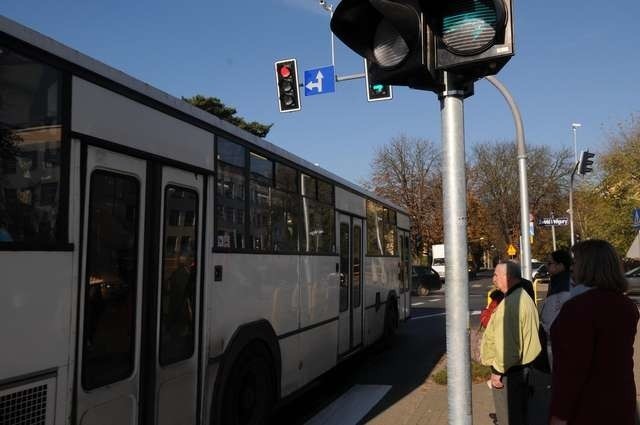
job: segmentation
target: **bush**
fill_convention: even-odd
[[[471,360],[471,375],[473,383],[479,383],[484,382],[490,379],[491,371],[490,366],[485,366],[474,360]],[[446,367],[440,370],[431,376],[434,382],[440,385],[447,385],[447,371]]]

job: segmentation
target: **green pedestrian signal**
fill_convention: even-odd
[[[370,82],[366,58],[365,61],[365,70],[368,72],[365,72],[367,91],[367,99],[369,102],[376,101],[384,100],[388,100],[392,99],[392,89],[390,85],[378,83]]]

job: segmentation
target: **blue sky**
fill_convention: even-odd
[[[278,113],[273,61],[296,57],[301,77],[304,70],[331,64],[329,15],[316,0],[215,0],[205,1],[129,0],[76,1],[2,0],[0,13],[177,97],[199,94],[218,97],[246,119],[275,124],[267,140],[356,183],[368,175],[374,150],[401,134],[428,139],[440,145],[441,135],[439,103],[435,94],[395,86],[393,101],[367,103],[364,80],[336,83],[336,93],[303,98],[301,112],[284,114]],[[574,0],[515,1],[516,54],[497,77],[510,89],[522,112],[527,144],[573,148],[571,122],[579,122],[584,126],[578,130],[578,149],[605,149],[608,134],[640,109],[637,97],[640,93],[640,32],[637,25],[640,3],[636,0],[620,0],[612,4]],[[474,143],[514,139],[514,125],[509,109],[498,91],[486,81],[476,83],[475,95],[465,101],[465,125],[467,152]],[[336,73],[341,76],[362,72],[362,59],[336,40]]]

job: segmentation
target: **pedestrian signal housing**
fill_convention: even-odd
[[[393,97],[392,86],[380,83],[372,83],[368,71],[365,74],[365,81],[367,89],[367,99],[369,102],[385,100],[391,100]],[[365,72],[368,68],[366,58],[365,60]]]

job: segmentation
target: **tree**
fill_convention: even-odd
[[[370,182],[363,184],[379,195],[406,209],[410,216],[412,225],[411,232],[411,238],[414,249],[413,258],[420,258],[433,243],[442,243],[443,239],[442,210],[442,178],[440,170],[440,152],[429,140],[410,138],[405,135],[401,135],[392,139],[390,143],[377,149],[371,164],[372,172]]]
[[[255,135],[262,138],[268,134],[273,124],[266,125],[255,121],[247,122],[241,117],[236,116],[237,110],[222,103],[220,99],[213,97],[205,97],[201,95],[196,95],[190,98],[181,98],[185,101],[230,123]]]
[[[593,178],[583,181],[576,192],[577,230],[583,238],[598,238],[607,240],[617,249],[619,253],[624,254],[635,236],[635,231],[631,228],[632,209],[640,206],[640,138],[640,116],[636,115],[631,117],[629,121],[619,124],[616,132],[609,134],[607,144],[608,148],[603,153],[596,156],[596,165]]]
[[[520,232],[520,199],[517,148],[515,142],[486,142],[473,147],[473,164],[470,172],[468,189],[475,193],[488,218],[487,230],[490,240],[494,242],[498,251],[504,253],[509,244],[518,245]],[[568,184],[567,178],[571,172],[572,157],[567,148],[553,153],[548,146],[537,146],[528,148],[527,163],[527,175],[530,213],[536,216],[546,215],[552,212],[564,211]],[[551,247],[538,243],[532,247],[532,252],[539,255],[548,252]]]

